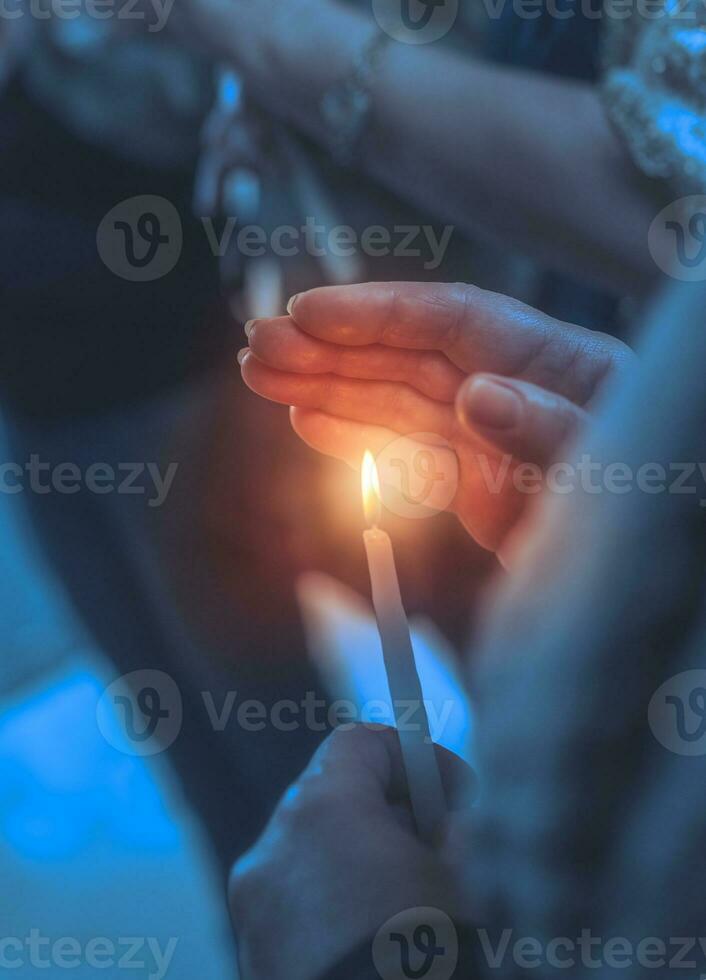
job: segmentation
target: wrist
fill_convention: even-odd
[[[375,25],[371,18],[337,3],[295,3],[279,5],[267,24],[259,23],[253,33],[241,41],[237,64],[253,97],[273,113],[305,130],[316,138],[321,136],[325,128],[320,109],[321,100],[327,91],[341,80],[369,41]]]

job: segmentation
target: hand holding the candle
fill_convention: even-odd
[[[450,870],[453,862],[462,860],[462,816],[450,820],[446,846],[438,853],[419,842],[414,832],[411,814],[404,798],[405,779],[397,734],[390,729],[362,725],[350,731],[336,731],[322,747],[300,780],[288,791],[260,840],[236,865],[231,879],[230,896],[239,949],[242,980],[315,980],[371,937],[391,917],[412,907],[433,906],[454,917],[457,900]],[[459,801],[470,804],[475,784],[473,774],[463,762],[443,749],[436,750],[449,791],[455,787]]]
[[[244,380],[257,394],[296,407],[291,416],[295,430],[309,445],[358,467],[366,446],[377,453],[401,434],[435,433],[451,446],[458,459],[459,486],[452,506],[470,533],[485,547],[498,550],[531,498],[518,492],[510,479],[489,484],[488,471],[501,472],[503,453],[518,461],[546,463],[582,424],[608,378],[633,358],[628,348],[613,338],[553,319],[511,299],[466,285],[395,283],[323,288],[299,295],[290,306],[290,316],[249,325],[250,353],[241,357]]]

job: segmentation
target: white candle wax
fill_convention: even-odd
[[[429,843],[435,842],[445,819],[446,803],[418,673],[415,662],[409,627],[401,596],[391,539],[384,531],[374,528],[364,534],[372,587],[373,601],[378,624],[394,713],[397,722],[412,808],[420,838]]]

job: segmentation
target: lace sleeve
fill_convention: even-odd
[[[608,22],[604,48],[603,98],[611,120],[625,141],[636,165],[648,176],[667,181],[670,191],[680,194],[704,193],[706,189],[706,8],[700,0],[671,0],[661,9],[651,2],[649,17],[634,12],[628,20]]]

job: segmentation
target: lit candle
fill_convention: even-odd
[[[429,843],[437,841],[446,813],[446,803],[419,677],[415,662],[409,627],[401,597],[391,538],[378,527],[381,517],[381,496],[378,470],[372,454],[367,452],[363,461],[362,478],[364,509],[369,528],[364,535],[372,588],[373,602],[376,614],[394,714],[397,722],[412,809],[420,838]]]

